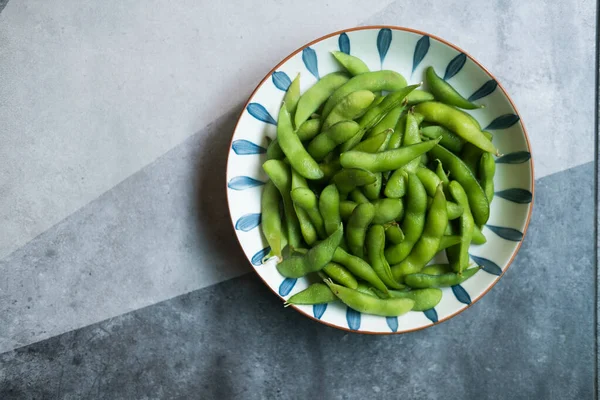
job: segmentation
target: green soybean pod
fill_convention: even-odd
[[[290,168],[285,162],[278,160],[268,160],[263,164],[263,168],[282,196],[284,208],[287,233],[287,239],[292,250],[300,247],[302,240],[301,230],[299,220],[295,211],[291,196],[292,177]]]
[[[408,106],[412,106],[423,102],[436,100],[435,99],[434,95],[424,90],[416,90],[412,92],[407,96],[408,104]]]
[[[295,78],[291,83],[288,88],[284,97],[283,101],[290,115],[292,120],[293,120],[300,96],[300,74],[298,73]]]
[[[343,250],[342,248],[338,247],[334,254],[333,261],[344,266],[355,276],[369,283],[382,292],[387,293],[387,288],[370,265],[361,258],[352,255]]]
[[[344,286],[352,289],[356,289],[358,285],[356,278],[345,268],[339,264],[334,262],[330,262],[323,268],[323,272],[336,282]]]
[[[343,235],[343,226],[341,223],[337,230],[330,236],[314,246],[305,254],[284,259],[276,267],[280,274],[289,278],[298,278],[306,275],[309,273],[319,271],[332,260],[335,251],[342,241]]]
[[[446,202],[448,217],[449,220],[453,220],[458,218],[462,215],[463,211],[463,207],[460,205],[454,202],[450,201],[447,200]],[[433,201],[433,197],[428,197],[427,204],[427,209],[429,210]]]
[[[460,158],[471,171],[475,177],[478,177],[479,169],[479,165],[481,157],[484,152],[480,149],[470,143],[466,143],[463,149],[460,154]],[[491,141],[492,137],[490,132],[484,131],[483,132]]]
[[[368,203],[371,201],[358,189],[353,189],[349,194],[349,199],[358,204],[364,203]]]
[[[341,194],[345,194],[349,193],[354,189],[361,186],[375,182],[376,178],[375,174],[365,170],[350,168],[343,168],[333,176],[332,181],[338,188]]]
[[[394,129],[394,131],[389,141],[387,149],[390,150],[398,148],[401,146],[406,125],[406,113],[399,118],[399,119]],[[356,151],[356,146],[355,149]]]
[[[460,226],[460,232],[461,242],[454,246],[449,247],[446,251],[450,264],[455,272],[460,273],[465,269],[466,269],[469,263],[469,255],[468,250],[472,239],[475,223],[471,213],[467,196],[462,186],[457,181],[451,181],[449,187],[450,192],[459,205],[463,207],[464,211],[459,220]]]
[[[370,153],[375,153],[379,151],[386,141],[392,136],[393,132],[386,130],[368,138],[356,145],[353,149],[353,151],[358,151]]]
[[[445,229],[448,223],[445,197],[443,193],[441,185],[440,185],[434,197],[431,208],[427,216],[424,228],[423,233],[416,243],[408,256],[398,264],[392,266],[391,270],[394,277],[398,282],[406,275],[419,272],[438,252]]]
[[[404,234],[402,230],[397,223],[389,223],[384,226],[386,238],[387,241],[392,244],[398,244],[402,242],[405,238]]]
[[[354,76],[362,74],[370,71],[366,64],[359,58],[345,53],[340,51],[333,51],[331,52],[334,57],[350,74]]]
[[[339,192],[337,188],[333,183],[323,189],[319,198],[319,210],[324,222],[324,227],[327,235],[331,235],[337,228],[341,222],[340,207],[340,201]]]
[[[375,211],[375,207],[370,203],[364,203],[358,205],[354,210],[347,224],[346,241],[351,252],[353,254],[364,259],[364,250],[365,238],[367,229],[374,217]]]
[[[433,275],[440,275],[448,273],[452,273],[453,271],[450,265],[448,264],[430,264],[423,268],[421,271],[422,274]]]
[[[321,123],[321,119],[310,119],[301,124],[297,129],[296,133],[299,139],[304,142],[313,139],[316,135],[320,133]]]
[[[375,212],[374,217],[372,223],[382,225],[402,218],[404,211],[404,206],[402,200],[396,199],[385,198],[383,199],[378,199],[372,203],[375,207]]]
[[[321,129],[322,131],[326,131],[332,126],[341,121],[353,120],[363,115],[367,110],[373,101],[375,97],[373,93],[367,90],[361,90],[351,93],[344,98],[334,107],[325,120]]]
[[[269,181],[265,184],[261,198],[261,225],[262,231],[270,247],[273,254],[280,258],[281,258],[283,230],[279,209],[280,194],[277,188],[272,181]]]
[[[317,242],[319,234],[311,219],[308,213],[304,208],[299,206],[292,198],[291,193],[296,189],[302,188],[308,190],[308,185],[306,179],[303,177],[296,171],[292,167],[291,172],[291,185],[290,196],[292,199],[293,206],[299,222],[301,234],[305,241],[310,247]]]
[[[442,236],[438,250],[439,251],[444,250],[452,246],[459,244],[461,241],[461,236],[455,235],[446,235],[446,233]]]
[[[428,195],[429,196],[433,197],[437,191],[437,187],[441,184],[441,181],[437,174],[424,166],[419,165],[415,172],[416,174],[423,184]]]
[[[353,121],[342,121],[336,123],[318,135],[310,142],[306,148],[309,155],[316,161],[321,161],[340,144],[343,143],[355,135],[359,129],[359,125]]]
[[[391,174],[387,182],[386,186],[384,190],[384,195],[389,198],[400,198],[405,196],[406,192],[407,171],[403,168],[399,168]]]
[[[401,115],[405,108],[406,107],[401,105],[394,108],[387,113],[370,131],[366,136],[367,138],[372,136],[380,132],[390,129],[394,129]]]
[[[301,96],[298,102],[295,118],[295,126],[299,126],[311,116],[327,99],[348,81],[348,77],[345,73],[335,72],[324,76],[303,94]],[[326,114],[322,116],[326,118]],[[332,110],[329,108],[328,112]],[[338,101],[341,100],[342,96]]]
[[[391,92],[396,92],[403,88],[407,85],[405,78],[400,74],[394,71],[382,70],[383,71],[367,72],[353,77],[338,88],[334,92],[325,104],[322,114],[325,118],[329,114],[335,105],[342,99],[350,93],[359,90],[368,90],[372,92],[384,91]]]
[[[480,229],[476,224],[473,229],[473,232],[472,243],[478,245],[485,244],[487,241],[487,239]]]
[[[375,182],[366,185],[362,187],[363,192],[368,199],[372,201],[379,199],[381,193],[382,185],[382,173],[375,173],[376,178]]]
[[[401,225],[401,228],[406,238],[400,243],[396,245],[390,246],[385,250],[385,257],[390,264],[399,263],[409,255],[413,247],[421,236],[425,223],[425,219],[427,204],[427,195],[422,183],[415,174],[409,173],[408,178],[408,189],[405,215]]]
[[[429,66],[426,70],[426,80],[429,88],[437,100],[449,105],[465,109],[474,109],[483,107],[474,104],[466,99],[461,95],[447,82],[437,75],[433,67]]]
[[[377,153],[368,153],[352,151],[348,151],[341,154],[340,159],[342,167],[347,168],[354,168],[366,170],[374,173],[395,170],[405,165],[429,151],[439,142],[439,138],[437,139],[392,150],[387,150]]]
[[[404,314],[411,310],[414,304],[413,299],[406,299],[396,298],[382,299],[339,285],[334,284],[331,280],[326,280],[325,282],[336,296],[345,304],[349,307],[359,312],[364,313],[388,317],[399,316]]]
[[[484,153],[480,159],[479,170],[479,174],[481,185],[485,193],[489,203],[491,204],[494,194],[494,181],[493,181],[495,173],[495,161],[491,153]]]
[[[497,154],[497,150],[490,140],[478,129],[475,127],[469,117],[465,116],[465,114],[453,107],[442,103],[434,102],[424,102],[415,106],[415,112],[423,115],[426,121],[435,123],[444,127],[454,132],[468,142],[476,146],[485,151]]]
[[[414,300],[414,305],[411,311],[425,311],[433,308],[438,305],[442,298],[442,291],[437,288],[426,288],[415,290],[406,291],[390,290],[389,292],[391,297],[396,298],[406,298]]]
[[[277,127],[277,138],[280,146],[292,166],[299,174],[308,179],[319,179],[324,175],[316,161],[310,156],[294,131],[289,113],[285,107],[281,107]]]
[[[318,182],[325,183],[327,184],[337,173],[341,171],[342,168],[338,158],[326,163],[320,163],[319,166],[324,175]]]
[[[369,262],[372,267],[382,281],[389,287],[398,289],[402,287],[394,278],[389,264],[384,256],[385,240],[385,228],[381,225],[372,225],[368,230],[366,240],[367,253]]]
[[[295,205],[303,209],[307,214],[312,224],[315,228],[319,237],[323,238],[327,236],[324,225],[323,219],[319,211],[318,205],[318,201],[315,194],[310,189],[299,187],[300,188],[293,189],[291,193],[292,199]]]
[[[310,305],[328,303],[336,301],[337,297],[333,293],[326,284],[318,282],[319,283],[314,283],[307,288],[299,292],[292,296],[285,302],[285,306],[294,305]]]
[[[385,193],[387,197],[399,198],[403,196],[406,190],[406,174],[402,173],[402,171],[411,172],[415,172],[421,160],[417,157],[404,166],[394,172],[389,178]],[[405,117],[405,121],[404,132],[402,136],[402,145],[407,146],[414,145],[422,142],[419,133],[419,129],[418,122],[413,113],[409,112]]]
[[[433,287],[448,287],[458,285],[464,282],[480,270],[479,266],[465,270],[462,274],[454,273],[447,273],[439,275],[430,275],[421,273],[408,275],[405,278],[405,284],[416,289],[421,289]]]
[[[461,159],[451,152],[437,144],[430,152],[431,155],[441,161],[446,169],[450,172],[452,178],[461,184],[467,194],[470,208],[477,225],[484,225],[487,221],[489,217],[489,203],[486,194],[473,174]]]
[[[441,136],[442,138],[440,142],[440,145],[457,154],[464,148],[465,142],[461,137],[455,134],[449,130],[441,126],[433,125],[431,126],[423,127],[420,131],[421,134],[429,139],[437,138]]]
[[[268,160],[274,159],[275,160],[282,160],[285,158],[285,154],[279,145],[279,144],[276,138],[275,140],[271,141],[268,146],[266,151],[267,159]]]
[[[354,210],[357,207],[358,203],[346,200],[342,200],[344,201],[340,201],[340,214],[343,221],[348,221]]]
[[[443,184],[444,192],[445,196],[449,199],[450,195],[448,188],[449,182],[450,182],[448,176],[444,170],[443,167],[442,163],[439,159],[435,159],[436,163],[437,163],[435,172],[438,177],[442,183]]]

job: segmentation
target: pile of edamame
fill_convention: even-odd
[[[264,169],[270,179],[265,185],[262,197],[262,230],[271,248],[270,257],[277,257],[277,269],[283,276],[291,278],[312,277],[314,282],[306,289],[290,297],[285,304],[315,304],[339,301],[360,312],[384,316],[399,316],[411,310],[422,311],[435,307],[443,297],[440,288],[460,284],[474,275],[480,267],[471,267],[468,250],[471,243],[482,244],[487,240],[480,230],[487,220],[494,191],[493,180],[497,150],[492,143],[490,133],[483,131],[477,121],[463,110],[481,107],[463,98],[453,87],[438,76],[432,67],[427,68],[425,75],[428,91],[418,89],[419,85],[409,85],[401,74],[388,70],[371,72],[361,59],[339,52],[332,52],[345,71],[326,75],[304,93],[300,94],[300,75],[296,77],[286,92],[277,123],[277,139],[269,144]],[[448,263],[428,265],[441,250],[446,252]]]

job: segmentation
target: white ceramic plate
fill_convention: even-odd
[[[300,72],[302,92],[311,87],[320,77],[341,69],[329,52],[339,50],[361,58],[371,70],[387,69],[400,72],[410,84],[423,81],[424,70],[430,65],[465,97],[487,107],[470,112],[484,128],[494,134],[493,142],[503,155],[496,159],[497,166],[494,180],[496,195],[492,204],[490,218],[483,230],[488,240],[484,245],[471,247],[470,253],[473,260],[484,268],[461,285],[443,289],[443,300],[433,309],[422,312],[412,312],[397,318],[387,318],[359,313],[339,303],[292,307],[309,317],[336,328],[368,333],[386,334],[406,332],[421,329],[446,320],[467,308],[485,294],[499,279],[511,263],[521,244],[530,219],[534,188],[533,167],[529,142],[520,117],[507,93],[489,72],[461,49],[435,36],[406,28],[378,26],[356,28],[333,33],[316,40],[292,53],[281,62],[259,83],[242,112],[233,135],[227,166],[227,193],[230,213],[237,237],[246,256],[260,277],[283,300],[308,287],[307,279],[286,279],[278,273],[273,262],[262,264],[262,259],[270,250],[260,230],[260,201],[263,183],[268,179],[262,169],[268,140],[276,137],[276,118],[285,92],[292,79]]]

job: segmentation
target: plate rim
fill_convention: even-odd
[[[523,236],[501,274],[478,296],[472,299],[471,303],[451,314],[435,322],[421,327],[403,330],[384,332],[364,330],[354,330],[319,319],[301,310],[296,305],[289,305],[298,313],[324,325],[347,332],[369,335],[396,335],[419,331],[438,325],[462,313],[470,308],[487,294],[499,281],[509,269],[520,250],[527,233],[532,215],[535,198],[535,176],[534,163],[531,145],[525,125],[515,104],[510,96],[501,83],[491,72],[467,52],[458,46],[438,36],[417,29],[392,25],[368,25],[338,30],[322,36],[303,45],[285,57],[270,70],[252,91],[239,114],[231,136],[226,163],[226,177],[229,169],[229,160],[234,137],[246,108],[257,92],[276,70],[297,54],[306,48],[322,41],[341,34],[354,31],[387,29],[408,32],[430,37],[464,54],[473,62],[493,79],[506,97],[519,119],[528,149],[531,155],[530,162],[531,173],[530,175],[532,196],[523,230]],[[236,240],[254,272],[268,289],[280,299],[285,301],[266,281],[259,273],[246,254],[235,230],[235,223],[229,207],[230,201],[227,179],[225,179],[225,188],[228,206],[229,217]]]

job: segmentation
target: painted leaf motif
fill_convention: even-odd
[[[425,35],[420,38],[417,42],[415,48],[413,56],[413,61],[412,72],[416,71],[415,70],[427,54],[430,46],[430,37]]]
[[[438,321],[438,315],[436,310],[434,309],[436,308],[432,308],[428,310],[426,310],[423,312],[428,319],[434,323],[437,323]]]
[[[352,309],[348,307],[347,306],[346,317],[346,318],[349,328],[353,330],[357,330],[360,328],[361,320],[361,313]]]
[[[271,249],[268,245],[267,247],[257,252],[251,259],[252,264],[256,266],[258,266],[262,265],[262,261],[265,256],[271,251]]]
[[[519,117],[514,114],[507,114],[500,116],[493,120],[484,130],[496,130],[505,129],[510,127],[519,121]]]
[[[235,190],[243,190],[254,187],[259,186],[264,184],[264,182],[245,176],[237,176],[233,178],[228,182],[228,188]]]
[[[526,162],[531,159],[531,153],[524,151],[519,151],[507,154],[506,154],[496,159],[496,164],[518,164]]]
[[[258,103],[250,103],[247,107],[247,111],[255,118],[263,122],[275,125],[277,124],[276,120],[273,118],[265,108],[265,107]]]
[[[468,98],[468,101],[472,102],[487,96],[493,92],[497,87],[497,83],[495,80],[491,79],[492,80],[489,80],[485,83],[476,91]]]
[[[320,319],[322,319],[321,318],[326,310],[328,305],[327,303],[323,303],[321,304],[317,304],[313,305],[313,314],[315,318]]]
[[[470,254],[470,256],[478,265],[482,267],[483,270],[489,273],[494,275],[499,276],[503,273],[500,267],[495,263],[485,258],[476,256]]]
[[[381,65],[382,64],[386,56],[391,44],[392,38],[392,31],[388,28],[384,28],[379,31],[377,38],[377,47],[380,58]]]
[[[303,50],[302,55],[302,59],[307,69],[316,79],[320,79],[318,69],[318,65],[316,52],[312,48],[308,47]]]
[[[386,317],[386,321],[388,326],[391,330],[393,332],[397,332],[398,328],[398,318],[396,317]]]
[[[338,40],[338,44],[340,51],[346,53],[346,54],[350,54],[350,41],[348,36],[345,32],[340,35]]]
[[[518,241],[522,240],[523,236],[522,232],[516,229],[506,227],[502,227],[491,225],[485,225],[500,237],[507,240],[514,241],[518,242]]]
[[[510,201],[520,204],[526,204],[531,203],[532,199],[532,193],[526,189],[512,188],[513,189],[508,189],[501,191],[495,192],[495,195]]]
[[[286,92],[291,83],[291,81],[289,77],[285,72],[279,71],[275,71],[272,75],[272,80],[275,86],[279,89]]]
[[[460,285],[456,285],[451,287],[454,294],[458,301],[462,303],[467,305],[471,304],[471,300],[470,296],[466,290]]]
[[[259,225],[261,221],[261,213],[254,213],[252,214],[246,214],[238,219],[235,225],[235,229],[247,232],[253,229]]]
[[[281,284],[280,285],[278,291],[280,296],[284,297],[288,295],[296,284],[297,280],[296,278],[285,278]]]
[[[234,152],[238,155],[249,155],[266,153],[266,149],[262,147],[257,145],[254,143],[247,140],[235,140],[232,144],[232,148]]]
[[[443,79],[447,80],[451,78],[457,74],[461,70],[464,65],[466,61],[466,56],[464,53],[460,53],[450,61],[446,69]]]

